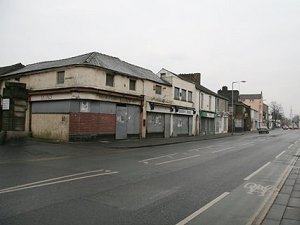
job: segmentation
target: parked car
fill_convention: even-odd
[[[266,127],[261,127],[257,129],[259,134],[260,134],[264,133],[269,134],[269,129]]]
[[[283,130],[288,130],[290,128],[286,125],[285,125],[283,126],[282,127]]]

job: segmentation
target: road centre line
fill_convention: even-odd
[[[228,147],[230,148],[220,149],[222,150],[213,151],[213,153],[216,153],[225,151],[236,148],[234,147]]]
[[[99,172],[105,171],[103,170],[104,169],[101,169],[97,170],[93,170],[85,172],[78,173],[62,176],[54,178],[43,180],[35,182],[33,182],[25,184],[12,187],[3,189],[0,190],[0,192],[6,190],[14,189],[23,187],[37,184],[44,183],[51,181],[58,180],[65,178],[73,177],[86,174]],[[109,172],[111,171],[106,171],[104,172]]]
[[[180,153],[176,153],[172,154],[164,155],[158,157],[150,158],[143,160],[137,162],[144,162],[153,160],[162,158],[166,157],[170,157],[178,154]]]
[[[6,190],[5,189],[1,190],[0,189],[0,194],[2,194],[12,192],[19,191],[23,190],[30,189],[38,187],[47,186],[55,184],[63,183],[72,181],[84,179],[100,176],[109,175],[118,173],[120,172],[114,171],[116,172],[111,172],[101,173],[85,176],[73,178],[64,180],[60,180],[58,181],[45,183],[34,185],[28,186],[17,188],[13,188]]]
[[[183,160],[193,158],[199,157],[201,155],[199,154],[197,155],[195,155],[187,157],[176,159],[172,160],[159,163],[154,164],[156,165],[160,165],[174,162]]]
[[[224,198],[229,194],[231,193],[228,192],[224,192],[224,193],[204,206],[187,217],[175,225],[184,225],[186,224],[205,211],[211,207]]]
[[[277,159],[283,154],[287,151],[283,151],[275,157]]]
[[[272,162],[269,162],[267,163],[251,174],[247,177],[243,179],[246,181],[253,177],[254,176],[266,167]]]
[[[295,144],[291,144],[288,148],[289,149]]]

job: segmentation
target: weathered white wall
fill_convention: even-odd
[[[32,136],[34,137],[46,139],[53,139],[63,141],[68,141],[69,139],[69,115],[67,114],[32,114]]]

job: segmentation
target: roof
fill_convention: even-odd
[[[191,78],[191,76],[187,76],[191,74],[179,74],[178,76],[182,79],[186,81],[194,83],[196,88],[197,89],[203,92],[214,96],[225,100],[229,100],[225,97],[220,95],[205,87],[198,83],[193,81]]]
[[[257,99],[261,99],[262,98],[262,94],[243,94],[239,95],[240,99],[243,100],[248,99],[252,100]]]
[[[76,66],[93,66],[101,68],[106,69],[126,75],[142,79],[149,80],[159,83],[164,84],[168,84],[151,71],[147,69],[131,64],[121,60],[118,58],[95,52],[85,54],[69,58],[51,61],[40,62],[34,64],[30,64],[19,70],[7,74],[4,76],[11,76],[19,74],[25,74],[33,72],[36,72],[49,69],[53,69],[62,67],[75,65]]]
[[[12,65],[9,66],[1,67],[0,68],[0,77],[4,75],[20,69],[24,67],[24,65],[20,63]]]

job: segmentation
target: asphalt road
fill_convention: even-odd
[[[131,224],[159,224],[166,225],[179,223],[198,210],[205,206],[210,207],[210,203],[221,197],[229,199],[230,193],[239,193],[238,188],[245,183],[245,177],[250,179],[260,172],[254,172],[265,165],[270,171],[264,176],[277,182],[277,178],[272,172],[281,173],[281,167],[275,168],[270,162],[288,154],[289,148],[299,140],[300,134],[298,130],[276,130],[268,134],[259,134],[255,133],[218,139],[144,148],[126,149],[104,149],[95,143],[86,145],[80,144],[57,144],[33,142],[10,146],[0,149],[0,225],[47,224]],[[219,199],[223,204],[220,216],[228,217],[229,212],[234,213],[229,208],[244,208],[235,201],[241,197],[232,195],[227,211],[226,201]],[[190,223],[201,224],[196,222],[199,218],[209,218],[209,209],[206,209],[206,214],[199,213]],[[252,204],[254,210],[257,201],[252,200]],[[204,224],[209,224],[210,219],[206,219]]]

